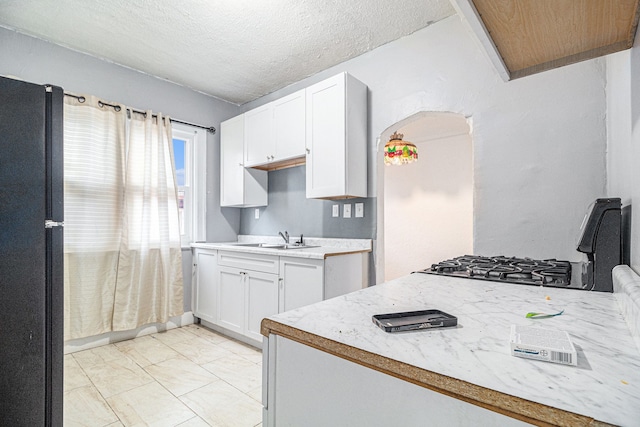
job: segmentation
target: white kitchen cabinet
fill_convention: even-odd
[[[367,197],[367,86],[345,72],[306,88],[306,142],[307,146],[306,169],[306,198],[342,198]]]
[[[261,341],[260,326],[262,319],[278,313],[278,275],[274,274],[252,271],[244,271],[237,268],[220,266],[219,271],[219,305],[218,309],[220,314],[218,325],[232,331],[257,341]]]
[[[270,103],[249,111],[244,114],[245,119],[244,124],[244,166],[250,167],[267,163],[271,161],[275,150],[275,141],[273,137],[273,105]]]
[[[288,426],[322,427],[327,426],[396,426],[411,427],[434,426],[488,426],[521,427],[532,425],[527,423],[439,392],[428,389],[396,377],[278,335],[270,335],[263,349],[264,358],[263,371],[263,403],[264,407],[263,427]],[[381,402],[381,394],[392,400]]]
[[[290,257],[280,257],[280,299],[279,312],[283,312],[352,292],[367,287],[368,283],[368,253],[353,253],[336,256],[331,256],[324,259],[310,259]]]
[[[273,138],[275,142],[275,161],[282,161],[300,157],[304,158],[306,151],[306,106],[305,97],[306,93],[304,89],[279,99],[273,102]]]
[[[244,163],[244,115],[240,115],[221,123],[220,129],[221,135],[220,163],[221,179],[220,203],[221,207],[242,207],[267,206],[268,200],[267,171],[245,168]]]
[[[280,312],[283,312],[321,301],[324,299],[324,260],[294,258],[288,257],[280,257],[280,276],[281,280],[280,285]]]
[[[194,279],[194,283],[192,295],[192,307],[194,316],[212,322],[216,322],[218,315],[218,273],[217,250],[201,249],[195,249],[193,257]]]
[[[219,307],[218,305],[219,319],[215,323],[231,331],[241,334],[244,332],[245,320],[244,312],[245,302],[245,277],[247,273],[237,268],[229,267],[219,266],[218,279],[219,296],[218,299]]]
[[[219,319],[215,324],[229,331],[236,333],[238,338],[248,338],[259,344],[262,338],[260,334],[260,325],[262,318],[277,314],[279,301],[278,290],[279,278],[278,274],[279,264],[277,256],[234,252],[220,251],[218,256],[219,304]]]
[[[264,273],[258,272],[249,272],[245,277],[245,326],[244,333],[246,336],[259,342],[263,339],[260,332],[261,322],[263,318],[274,315],[278,313],[278,288],[279,278],[277,274]]]
[[[272,255],[235,251],[195,249],[194,258],[194,315],[209,323],[215,330],[259,347],[263,341],[260,331],[262,319],[278,313],[294,309],[366,287],[368,282],[368,253],[342,254],[319,259]]]
[[[305,89],[294,93],[249,111],[245,113],[244,134],[245,147],[244,158],[244,166],[249,167],[256,167],[268,170],[304,162],[306,144],[305,121]]]

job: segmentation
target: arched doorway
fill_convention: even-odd
[[[378,179],[378,245],[379,261],[378,278],[387,281],[427,267],[436,262],[456,256],[473,253],[473,153],[469,122],[463,115],[449,112],[419,112],[390,127],[381,134],[377,157]],[[400,166],[383,166],[383,146],[394,131],[404,134],[404,139],[413,142],[418,147],[419,157],[417,162]]]

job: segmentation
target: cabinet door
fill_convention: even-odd
[[[246,297],[246,323],[245,336],[262,342],[262,336],[260,333],[261,320],[264,318],[278,313],[278,275],[265,273],[251,272],[246,277],[245,285]]]
[[[342,198],[367,197],[367,86],[345,72],[309,87],[306,91],[306,132],[307,136],[306,141],[308,150],[306,162],[307,198]]]
[[[306,143],[309,150],[306,161],[306,190],[308,198],[319,197],[324,197],[328,195],[344,194],[345,188],[345,136],[345,84],[344,75],[341,74],[309,87],[306,91],[306,112],[307,116],[306,135]]]
[[[284,97],[273,102],[273,135],[275,143],[275,160],[285,160],[305,155],[306,141],[305,91],[304,89]]]
[[[280,292],[280,300],[279,311],[283,312],[307,305],[322,301],[324,298],[324,261],[320,260],[310,259],[302,261],[298,258],[294,258],[280,257],[280,276],[282,280]]]
[[[221,207],[241,207],[266,206],[268,202],[268,176],[266,171],[244,168],[244,114],[221,123],[220,183],[221,181],[220,202]]]
[[[244,117],[241,115],[221,123],[220,130],[221,134],[220,139],[221,148],[220,161],[221,179],[220,206],[236,206],[244,204],[244,173],[243,158],[244,136]]]
[[[219,325],[237,333],[243,333],[245,322],[245,278],[247,273],[235,268],[219,266],[218,270],[219,286],[218,293],[219,297],[218,301]]]
[[[196,249],[194,255],[194,266],[195,272],[192,301],[193,309],[193,314],[197,317],[213,323],[218,323],[218,290],[217,257],[217,251],[213,250],[208,250]]]
[[[273,160],[275,155],[275,146],[272,132],[273,112],[273,104],[270,103],[249,111],[245,113],[244,126],[245,145],[244,162],[246,167],[266,164]]]

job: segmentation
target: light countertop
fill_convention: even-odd
[[[311,247],[306,248],[278,249],[246,246],[242,246],[243,243],[257,243],[280,244],[285,242],[278,236],[264,236],[240,235],[237,242],[203,243],[194,243],[190,246],[196,248],[211,249],[269,255],[284,256],[291,257],[313,259],[324,259],[331,256],[345,255],[355,253],[360,253],[371,252],[372,242],[370,239],[347,239],[315,238],[314,237],[304,238],[305,244]],[[291,242],[297,241],[298,236],[291,236]]]
[[[623,426],[637,425],[640,418],[640,354],[613,294],[510,284],[422,274],[413,274],[379,285],[263,319],[262,332],[266,337],[271,333],[286,337],[436,391],[506,414],[553,425],[589,425],[593,420]],[[519,358],[510,355],[509,333],[511,324],[563,330],[568,332],[577,350],[578,367]],[[423,309],[438,309],[458,317],[458,327],[389,334],[376,327],[371,320],[372,315]],[[565,309],[564,314],[553,318],[525,319],[526,312],[556,312]]]

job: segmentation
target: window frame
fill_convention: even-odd
[[[181,246],[188,249],[191,243],[206,240],[206,155],[207,148],[206,143],[207,131],[186,124],[172,123],[172,140],[177,139],[185,141],[185,182],[184,215],[184,234],[181,234]]]

